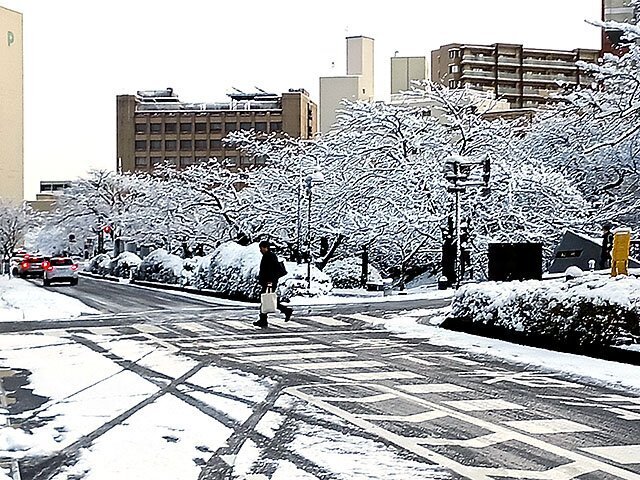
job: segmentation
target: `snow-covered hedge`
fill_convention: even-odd
[[[489,331],[500,336],[517,336],[536,343],[552,345],[557,348],[575,350],[587,350],[627,343],[637,343],[640,338],[640,280],[626,277],[612,278],[591,274],[568,281],[533,281],[500,283],[488,282],[464,286],[455,295],[450,316],[441,326],[450,328],[479,331]]]
[[[110,275],[111,273],[110,267],[112,258],[106,254],[100,254],[90,259],[84,270],[92,273],[102,275]]]
[[[259,265],[262,257],[257,243],[247,246],[242,246],[234,242],[228,242],[219,246],[206,260],[201,262],[194,277],[195,287],[211,289],[220,292],[229,297],[246,300],[255,300],[259,298],[260,288],[258,284]],[[307,293],[306,282],[306,266],[288,262],[286,266],[288,274],[279,280],[278,293],[282,300],[287,300],[293,296]],[[330,279],[316,268],[312,268],[312,283],[311,296],[327,294],[332,288]]]
[[[154,251],[144,258],[135,272],[133,278],[137,280],[150,281],[171,284],[182,284],[181,280],[183,276],[183,260],[178,256],[169,253],[164,249],[159,249]]]
[[[354,257],[336,260],[327,264],[323,271],[330,278],[333,285],[337,288],[357,288],[361,286],[362,260]],[[368,282],[377,283],[382,283],[382,278],[378,270],[369,264],[368,273]]]
[[[143,260],[133,252],[123,252],[111,261],[109,267],[111,275],[123,278],[130,278],[131,274],[135,272]]]

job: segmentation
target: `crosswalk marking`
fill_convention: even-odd
[[[179,328],[185,329],[195,333],[206,332],[212,331],[211,330],[211,329],[198,323],[194,322],[184,322],[186,323],[181,323],[175,324],[172,326]]]
[[[230,327],[239,330],[255,330],[255,327],[245,321],[233,320],[221,320],[223,321],[218,321],[216,322]]]
[[[425,378],[421,375],[413,372],[407,371],[389,371],[385,372],[371,372],[363,373],[341,374],[340,376],[353,380],[357,381],[380,380],[412,379],[413,378]]]
[[[274,325],[274,326],[290,328],[299,328],[306,327],[306,325],[293,321],[289,321],[287,322],[283,320],[285,319],[275,318],[269,318],[267,323]]]
[[[257,353],[264,352],[291,351],[296,349],[301,350],[312,350],[329,349],[329,346],[316,344],[302,344],[298,345],[276,345],[268,346],[246,347],[226,349],[212,349],[214,353],[222,354],[221,353],[232,355],[242,353]]]
[[[395,387],[397,388],[411,394],[438,393],[447,393],[456,392],[469,391],[469,389],[464,387],[448,383],[437,384],[432,383],[428,384],[420,384],[398,385]]]
[[[435,410],[411,415],[393,415],[375,414],[359,415],[360,418],[367,420],[392,421],[395,422],[419,423],[449,416],[444,412]]]
[[[323,401],[332,402],[342,402],[363,404],[380,402],[397,398],[397,396],[393,394],[379,394],[361,397],[320,397],[319,399]]]
[[[329,326],[338,326],[342,327],[350,325],[349,323],[329,317],[323,316],[306,316],[301,318],[309,319],[314,322]]]
[[[338,369],[381,367],[382,367],[386,364],[376,361],[340,361],[341,362],[298,363],[286,365],[290,368],[297,369],[315,370]]]
[[[524,409],[526,407],[498,399],[490,399],[486,400],[474,400],[452,401],[443,402],[456,409],[469,412],[472,411],[484,411],[503,410]]]
[[[283,343],[291,342],[292,343],[299,343],[308,342],[309,340],[303,337],[295,336],[261,337],[248,338],[240,340],[224,340],[215,342],[215,346],[243,346],[249,344],[253,344],[258,345],[262,344]]]
[[[252,360],[257,361],[273,361],[292,360],[296,360],[333,357],[337,358],[342,357],[352,357],[358,355],[347,352],[339,352],[328,351],[324,352],[296,353],[290,353],[266,355],[260,355],[252,356]]]
[[[526,420],[505,422],[507,425],[531,434],[551,434],[564,433],[587,432],[595,431],[594,428],[573,421],[562,419],[542,419],[538,420]]]
[[[95,335],[119,335],[120,333],[116,330],[114,328],[108,327],[90,327],[86,329],[88,330]]]
[[[151,334],[164,333],[167,331],[155,325],[139,324],[135,324],[137,325],[132,325],[133,328],[141,332],[142,333]]]
[[[625,465],[640,464],[640,445],[626,445],[622,446],[599,447],[585,448],[583,450],[603,458]]]

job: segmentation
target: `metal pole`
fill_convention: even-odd
[[[456,189],[455,196],[455,203],[456,225],[456,261],[455,263],[456,287],[459,287],[461,279],[460,277],[461,271],[461,246],[460,213],[460,191]]]
[[[296,257],[296,261],[299,265],[301,262],[301,203],[301,198],[302,180],[300,175],[298,186],[297,211],[297,238]]]
[[[307,277],[308,291],[310,294],[311,284],[311,264],[312,260],[311,247],[311,214],[312,192],[312,186],[310,183],[308,186],[308,221],[307,244],[307,259],[308,263],[307,268]]]

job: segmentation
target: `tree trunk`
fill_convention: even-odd
[[[334,256],[337,249],[345,238],[343,234],[338,234],[335,240],[332,244],[327,253],[321,261],[316,264],[317,268],[321,271],[325,268],[327,264]]]

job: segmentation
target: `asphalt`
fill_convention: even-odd
[[[475,355],[461,349],[432,345],[426,340],[402,337],[369,326],[366,318],[392,315],[408,308],[439,308],[443,301],[328,307],[310,307],[308,311],[297,311],[293,321],[286,323],[274,316],[271,327],[262,331],[249,326],[256,314],[257,305],[230,305],[85,278],[77,288],[51,288],[76,297],[105,313],[54,325],[62,334],[102,354],[132,372],[161,386],[160,392],[145,400],[147,404],[168,392],[234,430],[226,446],[206,457],[200,480],[234,478],[233,458],[248,439],[261,446],[262,452],[251,473],[271,477],[279,460],[285,459],[318,479],[349,478],[339,463],[329,465],[291,448],[293,438],[312,427],[336,436],[350,435],[372,440],[405,459],[437,469],[444,478],[482,480],[527,478],[597,480],[622,479],[640,480],[640,393],[522,364],[507,362],[485,355]],[[125,360],[91,341],[97,327],[103,335],[126,338],[175,350],[175,355],[191,357],[201,366],[213,364],[276,380],[264,402],[252,405],[252,417],[241,423],[184,393],[178,386],[197,387],[188,381],[194,370],[175,379]],[[22,479],[51,479],[63,465],[77,461],[79,451],[136,412],[132,410],[113,419],[53,457],[34,458],[22,464]],[[267,412],[276,412],[288,419],[270,439],[255,428]],[[28,322],[14,325],[33,331],[50,326]],[[324,413],[325,417],[309,414],[308,407]],[[288,404],[277,402],[284,397],[295,401]],[[154,334],[142,328],[154,324]],[[336,442],[336,459],[342,446]],[[246,401],[228,394],[230,400]],[[0,323],[5,332],[13,331]]]

